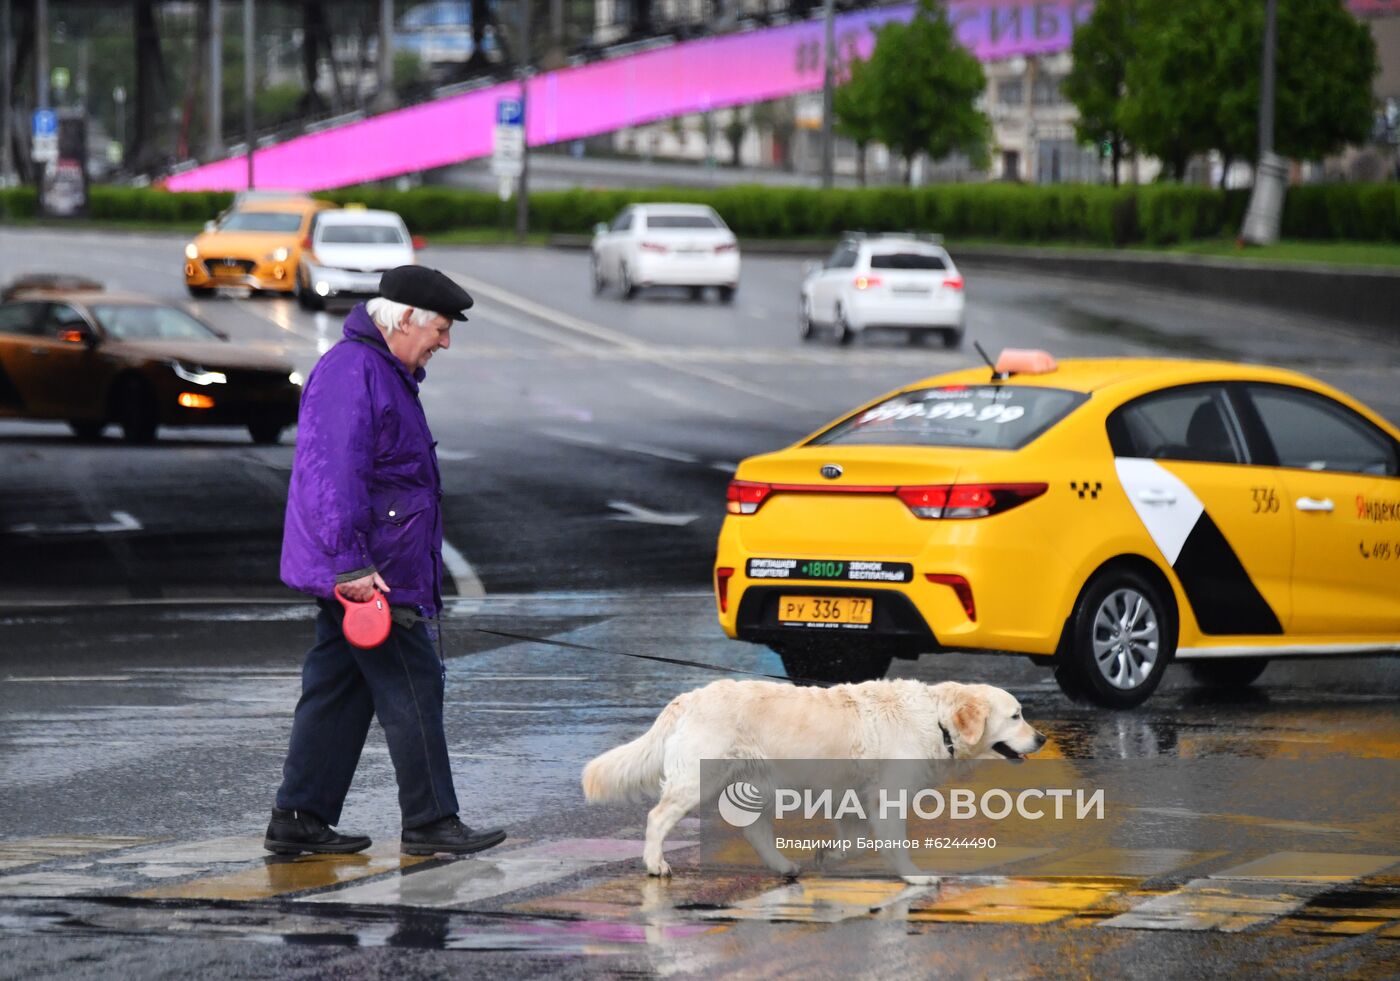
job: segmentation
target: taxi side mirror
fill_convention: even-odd
[[[593,230],[595,235],[602,235],[608,233],[609,227],[606,223],[600,222],[594,225]]]
[[[216,230],[218,224],[213,220],[205,221],[203,228],[205,232],[211,232]]]
[[[812,276],[824,268],[821,262],[809,260],[802,264],[802,269],[804,278]]]

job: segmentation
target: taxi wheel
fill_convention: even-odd
[[[960,348],[963,342],[963,331],[959,330],[945,331],[942,338],[944,349],[955,349]]]
[[[127,378],[117,385],[112,400],[114,417],[122,429],[125,440],[131,443],[150,443],[155,439],[158,423],[158,409],[148,385],[139,378]]]
[[[906,343],[910,346],[922,346],[928,341],[928,332],[923,330],[908,330],[906,338]]]
[[[799,685],[855,683],[883,678],[892,662],[892,654],[878,652],[868,646],[828,644],[790,645],[772,648],[778,653],[788,675]]]
[[[637,288],[633,282],[627,266],[623,263],[619,268],[619,288],[623,299],[630,300],[634,298],[637,294]]]
[[[732,286],[719,286],[718,291],[719,301],[723,304],[731,304],[735,297],[736,291],[736,287]]]
[[[1258,678],[1269,664],[1269,658],[1227,658],[1216,660],[1194,660],[1187,662],[1188,670],[1196,684],[1218,688],[1240,688],[1248,686]]]
[[[688,290],[689,299],[694,302],[698,302],[704,300],[704,287],[700,286],[690,286]]]
[[[602,293],[606,284],[601,267],[596,256],[592,256],[590,262],[590,272],[593,294],[598,295]]]
[[[196,299],[206,299],[211,297],[216,293],[213,287],[204,287],[191,285],[187,285],[187,292],[190,297]]]
[[[1055,677],[1064,693],[1072,699],[1111,708],[1129,708],[1144,702],[1155,690],[1175,649],[1176,632],[1174,610],[1165,602],[1157,586],[1134,569],[1111,569],[1092,580],[1082,593],[1070,619],[1067,642],[1060,655]]]

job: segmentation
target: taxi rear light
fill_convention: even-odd
[[[925,577],[929,582],[947,585],[952,588],[969,620],[975,622],[977,618],[975,603],[970,585],[965,577],[956,574],[926,573]]]
[[[413,249],[417,250],[421,250],[427,247],[427,242],[426,238],[420,235],[415,235],[411,237],[411,244]]]
[[[666,245],[656,242],[643,241],[640,245],[640,248],[645,251],[661,253],[665,253],[669,251]]]
[[[1044,483],[1024,483],[1020,484],[971,484],[908,486],[898,488],[896,493],[915,516],[924,519],[959,519],[980,518],[1007,511],[1045,493],[1049,486]]]
[[[960,290],[964,288],[964,278],[960,275],[953,275],[945,277],[943,281],[943,287],[951,289]]]
[[[727,511],[731,514],[754,514],[773,490],[770,484],[739,480],[731,480],[727,492]]]
[[[722,243],[716,246],[714,250],[717,253],[723,253],[733,251],[737,249],[737,243],[730,242],[732,243]]]
[[[717,598],[721,613],[727,612],[728,604],[728,587],[735,570],[731,567],[719,567],[715,570]]]
[[[854,281],[855,288],[859,290],[864,290],[872,287],[881,285],[882,280],[878,277],[872,276],[858,276]]]

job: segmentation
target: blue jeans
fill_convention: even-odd
[[[414,828],[458,812],[443,725],[444,669],[424,623],[407,628],[395,623],[387,640],[376,649],[364,650],[349,645],[342,632],[343,609],[335,603],[320,600],[315,644],[307,653],[302,672],[302,695],[296,707],[283,781],[276,798],[278,808],[309,811],[331,825],[337,824],[372,720],[376,715],[383,729],[397,779],[403,827]]]

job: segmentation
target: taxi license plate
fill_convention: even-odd
[[[783,623],[801,623],[870,624],[872,619],[873,600],[862,597],[832,597],[784,595],[779,597],[778,620]]]

